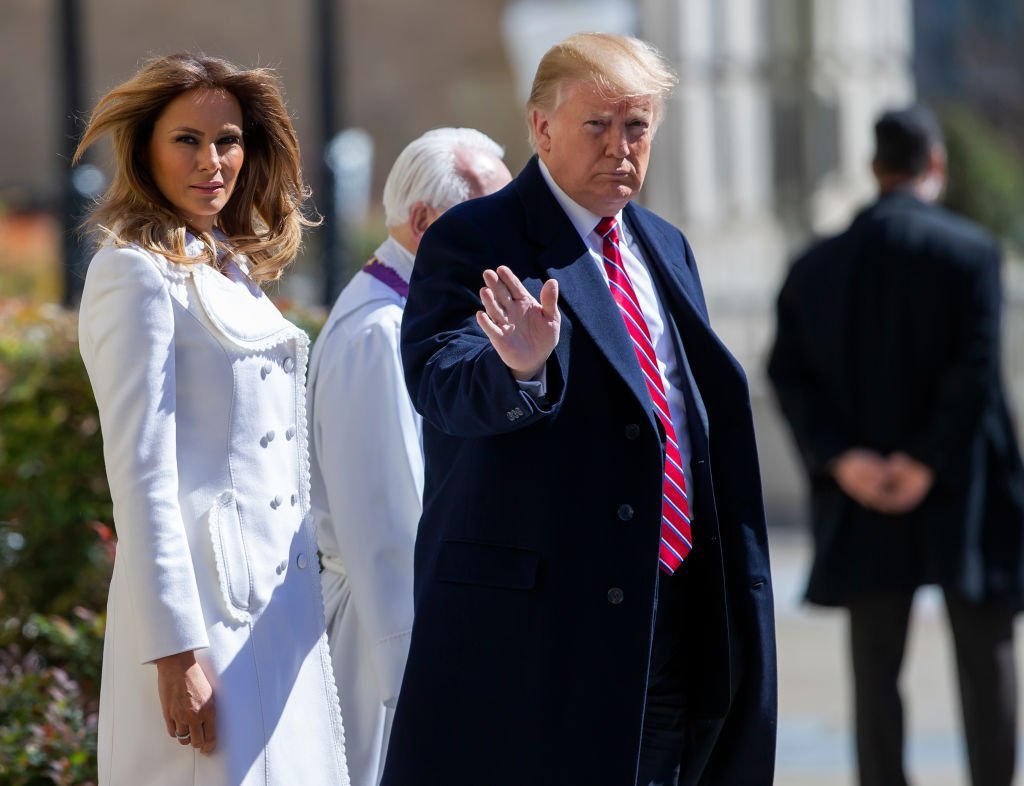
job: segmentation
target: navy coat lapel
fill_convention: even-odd
[[[687,246],[681,234],[676,230],[668,231],[646,211],[628,203],[624,211],[625,222],[641,246],[652,274],[663,282],[668,301],[662,304],[671,314],[681,335],[686,353],[691,361],[699,357],[704,359],[694,365],[705,373],[695,372],[696,377],[706,376],[713,382],[716,390],[731,382],[736,393],[746,397],[746,377],[741,367],[711,327],[700,282],[695,270],[687,261]],[[678,260],[677,264],[670,264],[668,260]],[[713,366],[714,374],[708,371]]]
[[[707,313],[703,301],[703,295],[699,281],[689,276],[684,264],[686,252],[681,235],[667,236],[657,224],[649,219],[647,215],[630,203],[624,209],[624,218],[631,233],[643,249],[648,265],[658,268],[651,273],[659,275],[668,286],[670,294],[679,299],[687,312],[702,323],[705,329],[711,332]],[[671,265],[667,261],[675,257],[681,264]]]
[[[540,247],[538,261],[549,277],[559,281],[560,307],[568,311],[576,329],[582,328],[596,344],[642,405],[654,426],[652,403],[637,360],[634,348],[617,307],[602,276],[579,235],[544,181],[535,157],[528,163],[515,182],[523,202],[531,237]],[[568,369],[568,343],[564,337],[556,351],[564,374]]]

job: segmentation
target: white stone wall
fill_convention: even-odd
[[[644,196],[647,205],[683,228],[695,249],[714,327],[749,373],[770,519],[784,521],[802,516],[802,486],[790,440],[767,388],[763,365],[774,333],[774,300],[791,258],[816,234],[837,230],[874,194],[870,170],[873,119],[885,108],[912,100],[912,0],[640,0],[640,34],[660,48],[676,69],[680,80],[658,134]]]

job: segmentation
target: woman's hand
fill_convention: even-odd
[[[190,745],[206,754],[212,753],[216,746],[215,706],[212,686],[196,659],[193,650],[156,659],[159,695],[168,734],[178,740],[181,745]]]

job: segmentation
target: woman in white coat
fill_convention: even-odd
[[[80,312],[80,347],[98,403],[118,544],[109,598],[100,699],[99,776],[100,785],[211,786],[290,784],[329,786],[348,783],[342,724],[326,639],[309,502],[304,380],[308,339],[284,319],[259,286],[278,277],[295,256],[301,239],[303,188],[297,140],[273,74],[263,69],[243,70],[217,58],[177,55],[155,59],[98,102],[77,155],[105,136],[112,137],[116,170],[110,187],[92,217],[106,238],[88,270]]]

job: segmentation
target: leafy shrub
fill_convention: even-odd
[[[103,461],[97,409],[77,346],[77,316],[52,305],[31,305],[24,301],[0,300],[0,617],[26,618],[29,612],[67,615],[74,607],[103,608],[110,574],[109,554],[102,538],[96,537],[112,514]]]
[[[949,159],[949,181],[945,201],[950,208],[977,221],[997,235],[1011,241],[1019,248],[1024,248],[1024,160],[1008,140],[978,112],[964,105],[951,105],[941,112]]]
[[[103,616],[80,607],[71,620],[53,616],[32,615],[22,626],[16,619],[8,619],[0,632],[0,744],[0,785],[5,786],[40,786],[47,784],[74,786],[90,786],[95,783],[99,663],[102,658]]]

